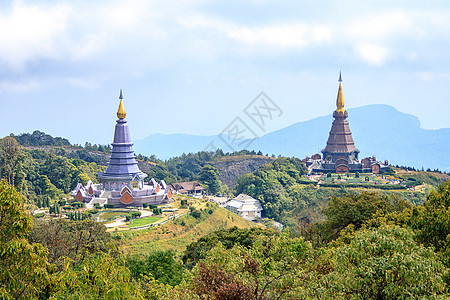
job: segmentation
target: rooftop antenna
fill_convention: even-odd
[[[339,80],[337,81],[341,83],[343,80],[342,79],[341,72],[340,70]]]
[[[122,93],[122,89],[120,89],[120,93],[119,98],[121,101],[123,98]]]

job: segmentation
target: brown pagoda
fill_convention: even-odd
[[[375,156],[365,158],[361,161],[357,160],[360,152],[355,146],[347,119],[348,114],[344,107],[344,100],[342,88],[342,78],[340,73],[339,78],[339,88],[336,103],[337,108],[333,113],[334,120],[330,131],[326,146],[322,151],[323,156],[317,153],[303,160],[308,168],[309,173],[344,173],[351,172],[378,173],[386,171],[389,165],[387,160],[383,162],[377,161]]]
[[[348,121],[347,122],[348,113],[344,108],[344,100],[342,88],[342,78],[340,73],[339,80],[339,88],[336,103],[337,107],[333,114],[334,121],[333,121],[326,147],[322,150],[323,158],[325,162],[325,165],[330,164],[327,169],[335,169],[336,173],[345,173],[350,171],[350,164],[358,163],[358,155],[360,151],[356,148],[353,140]],[[331,165],[335,165],[332,168]]]

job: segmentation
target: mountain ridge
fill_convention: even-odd
[[[420,127],[420,121],[416,116],[401,112],[391,106],[382,104],[374,104],[355,108],[348,109],[349,115],[348,119],[356,147],[361,151],[360,158],[374,155],[381,160],[388,160],[391,164],[436,169],[450,171],[450,142],[450,128],[435,129],[424,129]],[[247,148],[249,150],[262,151],[263,153],[303,158],[319,152],[325,147],[333,119],[331,114],[306,121],[298,122],[286,127],[266,134],[253,140]],[[182,134],[154,134],[144,139],[135,140],[134,152],[146,155],[153,155],[164,159],[186,153],[202,151],[211,143],[220,148],[225,152],[232,151],[218,136],[209,136]]]

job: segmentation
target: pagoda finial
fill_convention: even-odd
[[[126,116],[126,112],[124,108],[123,101],[122,90],[121,88],[119,97],[120,101],[119,106],[117,113],[117,117],[120,119],[124,119]]]
[[[336,112],[340,112],[344,113],[345,112],[344,105],[344,99],[343,95],[342,86],[341,84],[342,80],[341,72],[340,71],[339,80],[339,88],[337,97],[336,104],[337,107]]]

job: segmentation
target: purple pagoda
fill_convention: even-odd
[[[107,168],[105,172],[99,172],[98,177],[102,183],[100,184],[94,184],[90,180],[85,187],[82,183],[79,183],[74,191],[72,191],[72,196],[77,200],[81,202],[87,202],[88,207],[96,202],[101,205],[108,204],[112,204],[116,207],[137,206],[142,206],[144,203],[149,204],[158,204],[170,201],[172,194],[170,187],[162,180],[159,184],[152,178],[149,185],[143,181],[148,175],[144,173],[139,169],[133,149],[128,125],[126,119],[126,112],[124,108],[123,101],[122,90],[120,90],[120,101],[117,113],[118,120],[116,122],[111,155]]]
[[[131,139],[128,125],[126,119],[125,121],[126,113],[123,104],[122,89],[119,96],[120,102],[117,114],[118,119],[116,122],[114,138],[112,145],[112,152],[108,166],[105,172],[99,172],[98,177],[104,184],[105,190],[110,191],[125,184],[130,187],[143,188],[144,179],[148,176],[140,170],[137,163],[132,146],[133,146]]]

